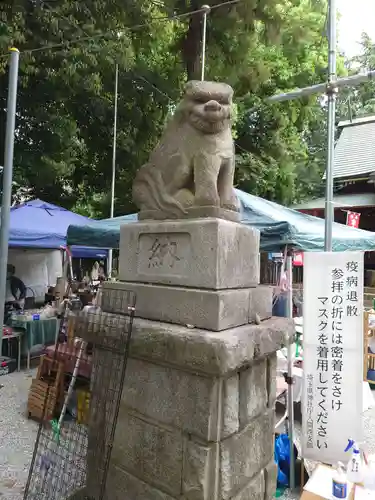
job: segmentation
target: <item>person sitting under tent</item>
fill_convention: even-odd
[[[6,295],[5,302],[7,304],[12,304],[15,308],[19,308],[23,309],[25,301],[27,290],[26,286],[22,280],[15,275],[16,270],[14,265],[8,264],[7,269]]]

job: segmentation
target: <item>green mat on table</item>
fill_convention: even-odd
[[[22,354],[26,354],[29,349],[36,345],[43,345],[55,342],[56,333],[59,320],[56,318],[51,318],[39,320],[29,320],[14,318],[12,318],[8,325],[14,328],[22,329],[26,332],[22,340]]]

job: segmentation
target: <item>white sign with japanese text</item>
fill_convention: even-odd
[[[331,464],[350,459],[349,453],[343,453],[349,438],[362,441],[363,427],[362,423],[363,391],[363,252],[305,252],[304,257],[304,292],[303,369],[302,428],[302,452],[303,458]]]

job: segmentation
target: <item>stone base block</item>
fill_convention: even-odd
[[[119,280],[124,281],[173,285],[217,290],[224,289],[254,287],[259,283],[260,260],[259,255],[259,231],[238,223],[215,218],[199,219],[157,222],[157,221],[131,223],[122,226],[120,236]]]
[[[264,500],[272,500],[275,498],[275,494],[277,487],[277,479],[278,469],[276,464],[273,459],[272,459],[266,467],[264,471],[265,479],[265,495]]]
[[[108,473],[104,500],[176,500],[168,494],[150,485],[134,476],[119,466],[111,463]]]
[[[221,381],[214,378],[181,371],[174,368],[159,365],[141,360],[129,359],[126,378],[122,395],[121,408],[124,408],[175,429],[181,429],[190,435],[209,442],[216,441],[223,439],[245,428],[252,420],[260,415],[268,408],[273,409],[269,402],[269,398],[275,384],[275,379],[268,380],[266,376],[267,360],[263,358],[245,369]]]
[[[272,287],[260,286],[256,288],[247,288],[213,291],[182,287],[175,287],[126,282],[107,282],[103,284],[102,302],[101,307],[105,312],[121,314],[121,301],[117,300],[118,296],[126,290],[130,290],[136,293],[137,299],[136,316],[141,318],[183,325],[191,325],[195,327],[215,331],[219,331],[249,323],[255,322],[256,316],[261,320],[268,319],[272,314]]]
[[[214,332],[136,318],[133,324],[133,331],[130,351],[132,357],[139,359],[149,359],[158,364],[177,366],[183,370],[219,376],[250,364],[254,359],[269,356],[274,353],[293,339],[295,329],[293,321],[286,318],[274,317],[264,321],[260,325],[250,324],[218,332]],[[79,314],[75,323],[76,329],[76,335],[88,342],[94,342],[98,348],[107,349],[109,344],[112,348],[120,349],[123,341],[117,337],[119,328],[128,328],[128,317],[102,312],[100,322],[94,323],[86,313]],[[274,372],[273,368],[270,373]]]
[[[215,500],[271,500],[275,486],[276,470],[273,463],[274,441],[274,411],[272,407],[275,383],[274,372],[275,353],[294,328],[293,322],[282,317],[263,321],[260,325],[246,325],[219,332],[196,329],[137,318],[134,323],[131,345],[108,473],[105,500]],[[97,497],[98,460],[90,459],[91,450],[106,449],[105,434],[99,430],[108,427],[109,412],[100,403],[102,399],[103,359],[114,354],[99,343],[95,347],[92,376],[93,389],[100,385],[101,390],[92,390],[90,408],[102,408],[100,416],[90,420],[88,438],[87,493]],[[113,326],[121,315],[101,313],[100,331],[95,333],[97,338],[109,336],[105,329],[109,324]],[[120,335],[117,328],[111,328],[112,335]]]
[[[217,410],[220,398],[224,399],[226,408],[231,407],[232,395],[239,393],[235,389],[229,390],[215,379],[177,370],[167,366],[162,366],[142,360],[129,359],[121,403],[122,410],[127,408],[131,411],[175,429],[181,429],[190,434],[206,441],[218,441],[218,435],[229,435],[238,430],[238,397],[236,397],[236,405],[230,415],[227,411],[224,419],[224,408],[219,417]],[[225,422],[225,429],[221,427],[221,421]]]
[[[263,473],[261,471],[257,476],[248,483],[236,496],[232,497],[232,500],[265,500],[265,489]]]
[[[84,487],[70,495],[70,496],[65,499],[67,500],[86,500],[88,496],[88,493],[85,487]]]
[[[186,213],[182,216],[177,216],[174,218],[179,219],[209,218],[218,218],[227,220],[235,222],[240,222],[241,218],[240,213],[238,212],[213,206],[197,206],[186,209]],[[139,212],[138,217],[139,220],[160,220],[173,219],[170,213],[166,215],[163,211],[150,210]]]
[[[274,415],[273,411],[269,411],[253,420],[244,430],[225,440],[220,445],[221,496],[223,500],[228,500],[232,498],[234,493],[241,491],[256,475],[259,471],[263,470],[273,457],[274,451],[273,431]]]
[[[160,425],[157,421],[148,421],[142,416],[129,415],[124,407],[120,412],[112,454],[107,484],[107,499],[118,498],[119,493],[131,489],[139,489],[143,496],[126,496],[122,498],[136,498],[140,500],[148,499],[148,494],[155,494],[152,498],[188,500],[243,500],[254,497],[246,495],[253,493],[257,499],[264,500],[265,496],[270,500],[275,490],[275,466],[273,462],[273,411],[264,412],[251,422],[245,429],[219,442],[206,442],[198,441],[182,431]]]
[[[164,428],[154,422],[129,414],[126,410],[120,409],[116,428],[115,443],[113,447],[111,458],[113,464],[122,467],[132,475],[140,477],[149,483],[157,485],[160,489],[177,496],[180,494],[183,464],[183,437],[181,431]]]
[[[271,317],[272,315],[273,291],[273,287],[264,285],[260,285],[254,289],[249,293],[249,315],[248,322],[252,323],[256,321],[256,314],[261,321],[262,321]]]
[[[221,500],[224,498],[219,491],[215,492],[215,482],[212,477],[203,475],[206,471],[202,468],[196,476],[191,489],[185,482],[183,486],[184,496],[173,497],[166,493],[130,474],[121,467],[113,465],[109,470],[106,489],[105,500],[123,500],[127,499],[138,500]],[[276,492],[276,483],[273,488],[268,488],[266,471],[261,471],[240,491],[230,498],[233,500],[272,500]],[[211,481],[211,491],[202,490],[200,486],[206,486],[208,481]],[[81,497],[74,497],[68,500],[85,500],[84,492]],[[194,482],[202,478],[202,484],[195,487]],[[275,468],[277,473],[277,468],[274,463],[272,464]]]

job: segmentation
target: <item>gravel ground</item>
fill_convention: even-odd
[[[0,377],[0,475],[0,500],[22,500],[23,496],[23,489],[26,482],[37,433],[38,425],[35,421],[28,420],[26,416],[26,410],[28,393],[35,370],[28,371],[30,372],[23,371]]]
[[[38,422],[27,418],[27,402],[29,389],[32,379],[36,374],[36,370],[31,370],[0,377],[0,500],[22,500],[26,482],[37,436]],[[57,467],[61,475],[52,477],[51,489],[43,484],[43,488],[38,488],[33,475],[29,493],[30,499],[36,491],[38,499],[53,500],[67,497],[64,488],[68,488],[72,485],[84,484],[85,464],[84,457],[82,464],[78,464],[79,456],[87,447],[87,437],[83,430],[82,426],[75,426],[72,422],[68,422],[59,447],[59,452],[53,457],[56,462],[63,462],[65,466]],[[44,455],[48,445],[52,439],[52,431],[46,429],[41,433],[40,448],[36,463],[36,470],[40,469],[40,454]]]
[[[35,421],[27,419],[26,410],[28,393],[32,378],[35,374],[35,369],[28,372],[24,371],[0,377],[0,500],[23,500],[23,491],[27,478],[37,433],[38,425]],[[375,453],[375,407],[363,413],[365,440],[369,453]],[[287,491],[281,500],[296,500],[301,496],[299,491],[292,492]],[[301,434],[301,422],[297,420],[295,424],[296,443],[298,450]],[[307,462],[306,466],[310,473],[315,464]],[[298,420],[298,412],[295,416]]]

